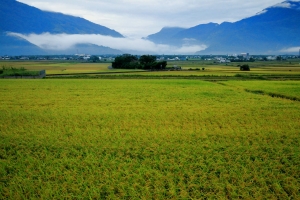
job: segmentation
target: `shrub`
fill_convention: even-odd
[[[250,68],[248,64],[243,64],[245,65],[240,66],[240,70],[243,71],[250,71]]]
[[[23,67],[19,68],[9,67],[2,66],[2,69],[0,69],[0,75],[3,76],[35,76],[39,75],[39,72],[37,71],[28,71]]]

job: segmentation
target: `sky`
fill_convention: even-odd
[[[221,23],[225,21],[234,22],[252,16],[266,8],[274,5],[284,0],[253,0],[249,1],[233,0],[17,0],[19,1],[38,8],[44,10],[56,12],[82,17],[88,20],[115,30],[127,37],[132,38],[142,38],[159,31],[164,27],[180,27],[189,28],[200,24],[212,22],[217,23]]]

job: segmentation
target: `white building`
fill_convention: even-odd
[[[242,53],[240,54],[243,58],[247,59],[251,58],[250,57],[249,53]]]

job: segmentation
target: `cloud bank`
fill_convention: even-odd
[[[122,38],[117,38],[95,34],[82,34],[84,35],[76,34],[52,34],[48,33],[40,34],[32,34],[26,35],[18,33],[7,33],[11,36],[20,37],[41,48],[47,50],[64,50],[69,49],[78,44],[85,44],[85,43],[108,47],[126,52],[139,52],[153,54],[194,54],[195,52],[203,50],[208,47],[204,45],[198,45],[188,44],[178,47],[168,45],[156,44],[148,40],[144,39]]]
[[[279,52],[288,53],[295,53],[299,52],[300,48],[300,46],[296,47],[292,47],[283,49]]]

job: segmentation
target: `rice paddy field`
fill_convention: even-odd
[[[9,80],[5,79],[0,81],[0,199],[300,199],[300,100],[300,86],[299,81],[229,81],[211,82],[199,80],[169,79],[165,80],[159,79],[51,79],[29,80]]]
[[[286,76],[288,77],[293,76],[300,80],[300,59],[293,59],[286,61],[259,61],[247,63],[237,63],[219,64],[212,61],[168,61],[168,67],[179,66],[184,70],[180,71],[163,71],[155,72],[139,70],[110,69],[111,63],[83,63],[72,61],[67,61],[63,62],[57,61],[0,61],[0,66],[19,68],[24,68],[30,70],[46,70],[47,78],[69,76],[85,76],[84,79],[92,76],[97,78],[97,75],[106,76],[115,76],[119,78],[122,76],[127,76],[158,77],[176,76],[179,77],[194,77],[217,76],[226,76],[230,77],[238,75],[249,75],[258,76],[262,75],[267,76]],[[242,65],[245,64],[249,64],[252,71],[240,71],[238,65]]]
[[[6,61],[0,61],[0,66],[13,67],[18,68],[22,67],[29,70],[46,70],[47,75],[68,74],[72,74],[77,75],[75,74],[90,73],[97,73],[118,72],[126,72],[126,70],[120,70],[116,69],[112,70],[108,68],[111,66],[111,63],[90,63],[70,61],[69,62],[49,61],[10,61],[4,62]],[[132,70],[135,71],[140,71],[138,70]]]

